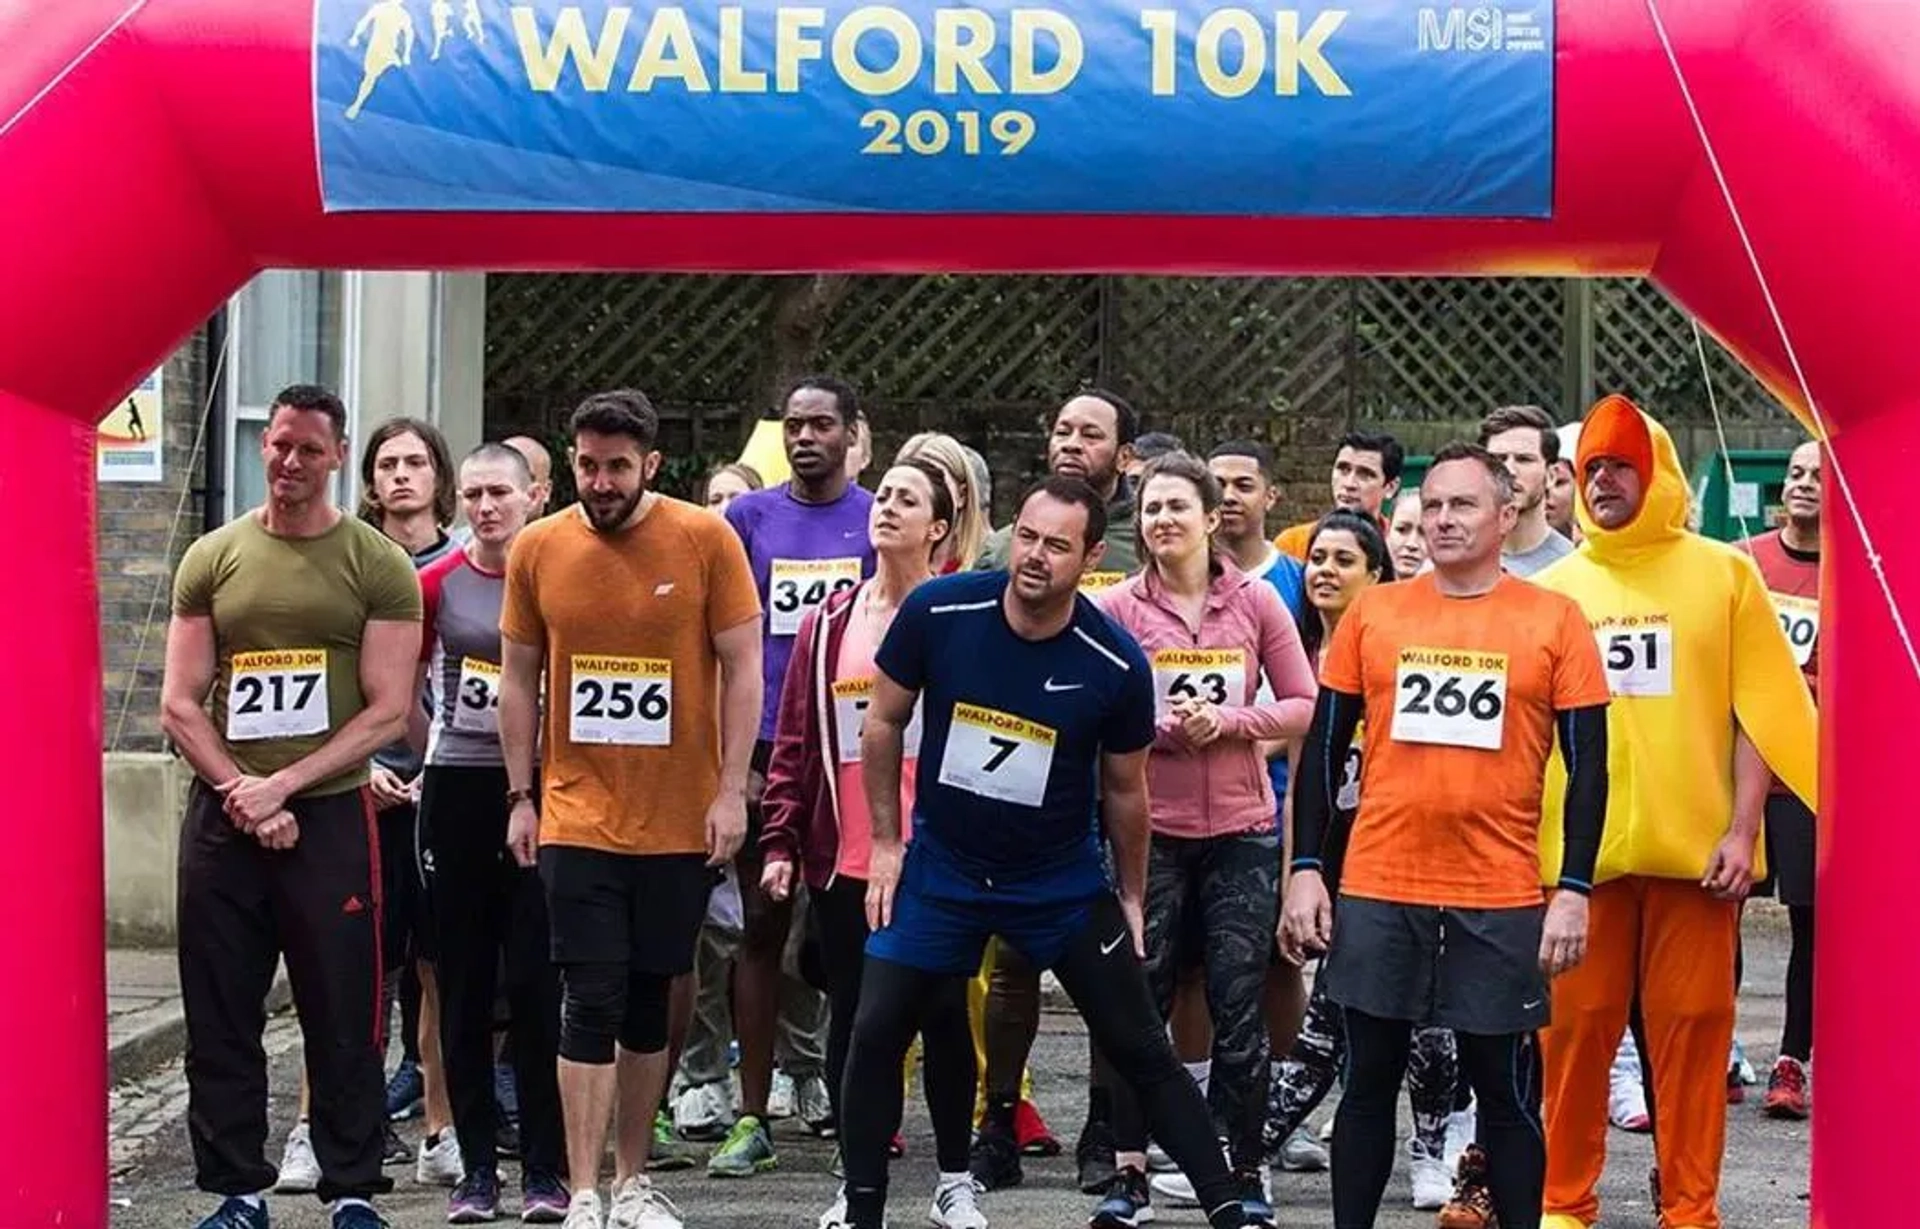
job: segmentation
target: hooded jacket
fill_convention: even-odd
[[[1608,707],[1608,806],[1595,882],[1631,875],[1699,880],[1732,822],[1732,765],[1736,721],[1780,779],[1811,806],[1816,798],[1817,734],[1814,708],[1756,566],[1743,551],[1687,531],[1689,492],[1669,433],[1625,397],[1608,396],[1583,421],[1575,462],[1580,490],[1576,511],[1585,539],[1577,551],[1534,576],[1533,582],[1575,598],[1596,634],[1613,697]],[[1603,455],[1627,460],[1640,476],[1644,497],[1633,518],[1617,529],[1600,528],[1588,509],[1585,476],[1590,460]],[[1559,881],[1565,770],[1557,756],[1550,764],[1541,834],[1542,870],[1547,884]],[[1765,847],[1756,841],[1756,874]]]
[[[1205,838],[1274,830],[1278,808],[1259,740],[1277,740],[1302,735],[1312,717],[1317,685],[1299,641],[1296,624],[1272,584],[1240,571],[1222,558],[1211,581],[1198,628],[1189,626],[1152,567],[1108,591],[1098,602],[1102,609],[1134,637],[1154,664],[1156,696],[1162,692],[1163,676],[1180,674],[1180,654],[1238,654],[1239,694],[1225,693],[1226,675],[1208,676],[1206,664],[1184,667],[1205,686],[1209,676],[1218,680],[1222,737],[1201,748],[1188,742],[1171,716],[1159,716],[1148,765],[1152,832],[1170,837]],[[1272,699],[1262,700],[1261,677],[1270,681]]]
[[[786,670],[777,710],[776,729],[763,798],[762,852],[764,860],[798,862],[803,881],[813,890],[826,890],[835,878],[839,852],[840,821],[835,749],[838,745],[837,718],[830,694],[850,617],[870,580],[834,594],[804,617]]]

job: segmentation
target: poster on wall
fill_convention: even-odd
[[[899,0],[637,5],[607,0],[315,0],[314,89],[323,198],[327,210],[582,212],[1140,214],[1284,217],[1550,217],[1552,204],[1555,7],[1549,0],[1507,8],[1399,0],[1346,4],[1249,3],[1245,0]]]
[[[163,479],[162,373],[156,369],[108,413],[99,425],[96,438],[97,480],[102,483],[158,482]]]

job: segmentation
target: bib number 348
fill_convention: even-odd
[[[1397,673],[1392,735],[1395,741],[1499,751],[1502,746],[1508,682],[1508,658],[1503,654],[1413,647],[1402,650]]]
[[[639,746],[667,746],[671,744],[672,714],[671,662],[659,659],[583,655],[573,657],[569,695],[569,739],[575,743]]]

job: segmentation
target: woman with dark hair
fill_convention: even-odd
[[[872,830],[860,759],[860,733],[876,670],[874,658],[903,598],[936,573],[933,561],[954,530],[954,505],[946,473],[928,459],[897,460],[882,477],[872,505],[868,533],[876,558],[875,575],[850,589],[836,592],[803,618],[783,680],[764,801],[762,889],[775,900],[789,899],[800,879],[807,887],[831,1009],[826,1059],[828,1087],[837,1122],[850,1037],[859,1002],[867,930],[865,893]],[[986,1229],[967,1167],[975,1075],[963,986],[956,985],[950,1000],[924,1004],[924,1087],[935,1132],[939,1174],[929,1220],[945,1229]],[[903,825],[912,809],[919,727],[908,726],[901,781]],[[821,1229],[838,1229],[847,1218],[844,1187],[819,1222]]]
[[[1157,733],[1148,757],[1150,827],[1144,908],[1147,979],[1163,1021],[1169,1016],[1181,966],[1202,963],[1213,1036],[1212,1069],[1206,1092],[1218,1133],[1225,1137],[1246,1220],[1251,1225],[1273,1225],[1262,1162],[1269,1053],[1262,998],[1277,919],[1282,859],[1264,743],[1299,738],[1311,720],[1316,688],[1294,621],[1273,585],[1240,571],[1214,544],[1222,498],[1220,483],[1203,461],[1178,449],[1150,459],[1139,473],[1136,520],[1147,566],[1101,598],[1101,607],[1142,646],[1152,664]],[[1117,1081],[1112,1089],[1116,1171],[1089,1223],[1116,1229],[1136,1225],[1150,1215],[1144,1114],[1132,1090]]]

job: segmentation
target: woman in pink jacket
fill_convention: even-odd
[[[1208,1098],[1221,1135],[1226,1138],[1250,1225],[1272,1225],[1261,1172],[1269,1045],[1261,1004],[1277,915],[1282,861],[1273,791],[1262,744],[1302,735],[1311,719],[1317,689],[1293,620],[1272,585],[1245,575],[1212,547],[1222,490],[1203,462],[1182,451],[1149,461],[1138,487],[1137,521],[1146,567],[1103,598],[1104,610],[1137,639],[1152,663],[1159,732],[1148,762],[1152,833],[1147,882],[1145,940],[1149,981],[1164,1019],[1182,963],[1203,961],[1215,1040]],[[1138,1224],[1148,1204],[1144,1121],[1129,1091],[1114,1089],[1117,1173],[1091,1222],[1097,1227]],[[1272,700],[1259,699],[1263,675],[1271,685]]]
[[[831,1007],[826,1059],[828,1086],[838,1120],[846,1058],[859,997],[867,931],[865,905],[871,826],[860,761],[860,730],[873,685],[876,653],[903,598],[934,573],[932,560],[954,524],[954,503],[944,474],[929,461],[910,459],[892,465],[878,486],[868,525],[877,565],[873,578],[833,596],[803,619],[783,682],[764,801],[762,888],[775,900],[785,900],[801,879],[806,885]],[[975,1080],[974,1058],[963,984],[956,984],[950,1000],[928,1001],[922,1019],[924,1050],[923,1082],[934,1129],[940,1174],[928,1221],[941,1229],[987,1229],[967,1168]],[[903,837],[909,837],[919,731],[917,718],[908,728],[901,780]],[[821,1229],[838,1229],[846,1220],[844,1188],[819,1222]]]

